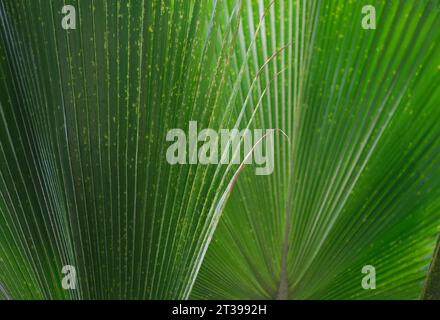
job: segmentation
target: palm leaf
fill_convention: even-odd
[[[440,7],[436,0],[408,1],[279,1],[95,0],[85,1],[3,0],[0,9],[0,299],[98,299],[275,298],[288,299],[419,298],[424,284],[440,225],[440,136],[439,123]],[[188,129],[189,121],[197,121],[199,128],[273,129],[275,144],[274,174],[256,177],[252,165],[170,165],[166,160],[167,132],[174,128]],[[362,30],[362,6],[372,3],[378,12],[377,30]],[[61,282],[63,265],[76,266],[79,284],[76,290],[63,290]],[[77,30],[61,29],[61,9],[66,3],[76,7]],[[361,285],[363,265],[374,265],[377,271],[377,290],[364,290]]]
[[[260,77],[261,87],[279,70],[289,66],[289,71],[273,84],[265,107],[267,126],[283,129],[293,139],[291,149],[279,148],[277,172],[273,179],[256,179],[251,172],[240,179],[209,249],[193,292],[193,298],[223,299],[228,298],[359,299],[419,298],[439,227],[439,126],[438,96],[439,72],[439,2],[429,1],[373,2],[378,14],[377,30],[363,30],[360,25],[363,2],[331,1],[298,1],[294,3],[275,2],[268,8],[262,22],[266,31],[258,35],[256,60],[266,61],[265,45],[269,51],[288,43],[294,44],[277,61],[268,65],[267,74]],[[243,19],[243,30],[251,30],[261,17],[263,5],[260,1],[258,6],[248,1]],[[375,266],[377,273],[377,290],[364,290],[361,284],[365,264]],[[292,171],[287,165],[288,151],[293,159]],[[275,107],[275,117],[269,118]]]
[[[217,126],[223,119],[220,106],[224,95],[230,96],[223,74],[227,65],[226,57],[233,38],[230,29],[218,27],[225,17],[214,2],[160,1],[73,1],[78,15],[78,29],[65,31],[61,27],[63,1],[6,1],[1,4],[2,29],[1,150],[1,277],[2,286],[9,296],[24,298],[182,298],[193,278],[193,270],[208,230],[211,208],[221,181],[212,177],[215,167],[197,166],[169,166],[165,157],[167,131],[172,128],[186,128],[190,119],[196,119],[203,125]],[[78,290],[71,292],[61,289],[62,268],[65,264],[77,267],[79,282]]]

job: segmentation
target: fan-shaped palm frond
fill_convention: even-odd
[[[2,0],[0,10],[0,298],[41,299],[159,299],[188,298],[371,299],[420,298],[440,226],[440,71],[440,4],[435,0],[408,1],[276,0],[272,1],[104,0]],[[171,165],[166,159],[170,129],[182,129],[192,140],[189,125],[196,120],[198,129],[268,129],[260,142],[263,147],[274,141],[274,171],[271,175],[255,176],[255,164],[232,163],[207,165],[196,162],[197,153],[185,153],[186,164]],[[62,289],[62,268],[68,264],[76,268],[78,285],[75,291]],[[374,266],[377,278],[375,291],[362,288],[363,266]],[[64,30],[61,23],[65,4],[75,7],[76,29]],[[363,7],[375,6],[377,29],[362,29]]]

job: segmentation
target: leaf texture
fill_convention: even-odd
[[[440,227],[440,3],[435,0],[405,1],[279,0],[271,1],[105,0],[1,0],[0,13],[0,299],[326,299],[414,299],[420,297]],[[274,173],[267,176],[255,176],[257,164],[171,165],[166,161],[168,131],[177,127],[187,132],[190,121],[197,121],[199,129],[268,129],[274,137]],[[68,265],[76,267],[79,287],[75,290],[62,289],[62,267]],[[68,3],[76,8],[77,30],[63,30],[61,9]],[[377,290],[364,290],[361,285],[364,265],[375,266],[377,274]],[[365,31],[361,25],[364,5],[376,7],[377,29]]]

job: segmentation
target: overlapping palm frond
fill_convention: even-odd
[[[437,0],[406,1],[278,0],[271,1],[105,0],[1,0],[0,5],[0,299],[181,299],[192,298],[335,299],[420,298],[440,226],[440,12]],[[197,121],[199,129],[268,129],[274,137],[274,174],[256,177],[253,164],[170,165],[166,160],[167,132],[175,127],[187,131],[190,121]],[[61,27],[62,7],[67,4],[76,7],[77,29],[65,30]],[[77,290],[64,290],[61,284],[65,264],[77,269],[78,285]],[[364,265],[376,267],[378,288],[366,291],[361,285]],[[362,7],[374,5],[378,24],[375,30],[362,29]]]

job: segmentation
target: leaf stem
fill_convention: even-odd
[[[440,300],[440,236],[439,236],[434,254],[433,255],[430,267],[429,268],[427,276],[423,290],[421,295],[421,299],[426,300]]]

